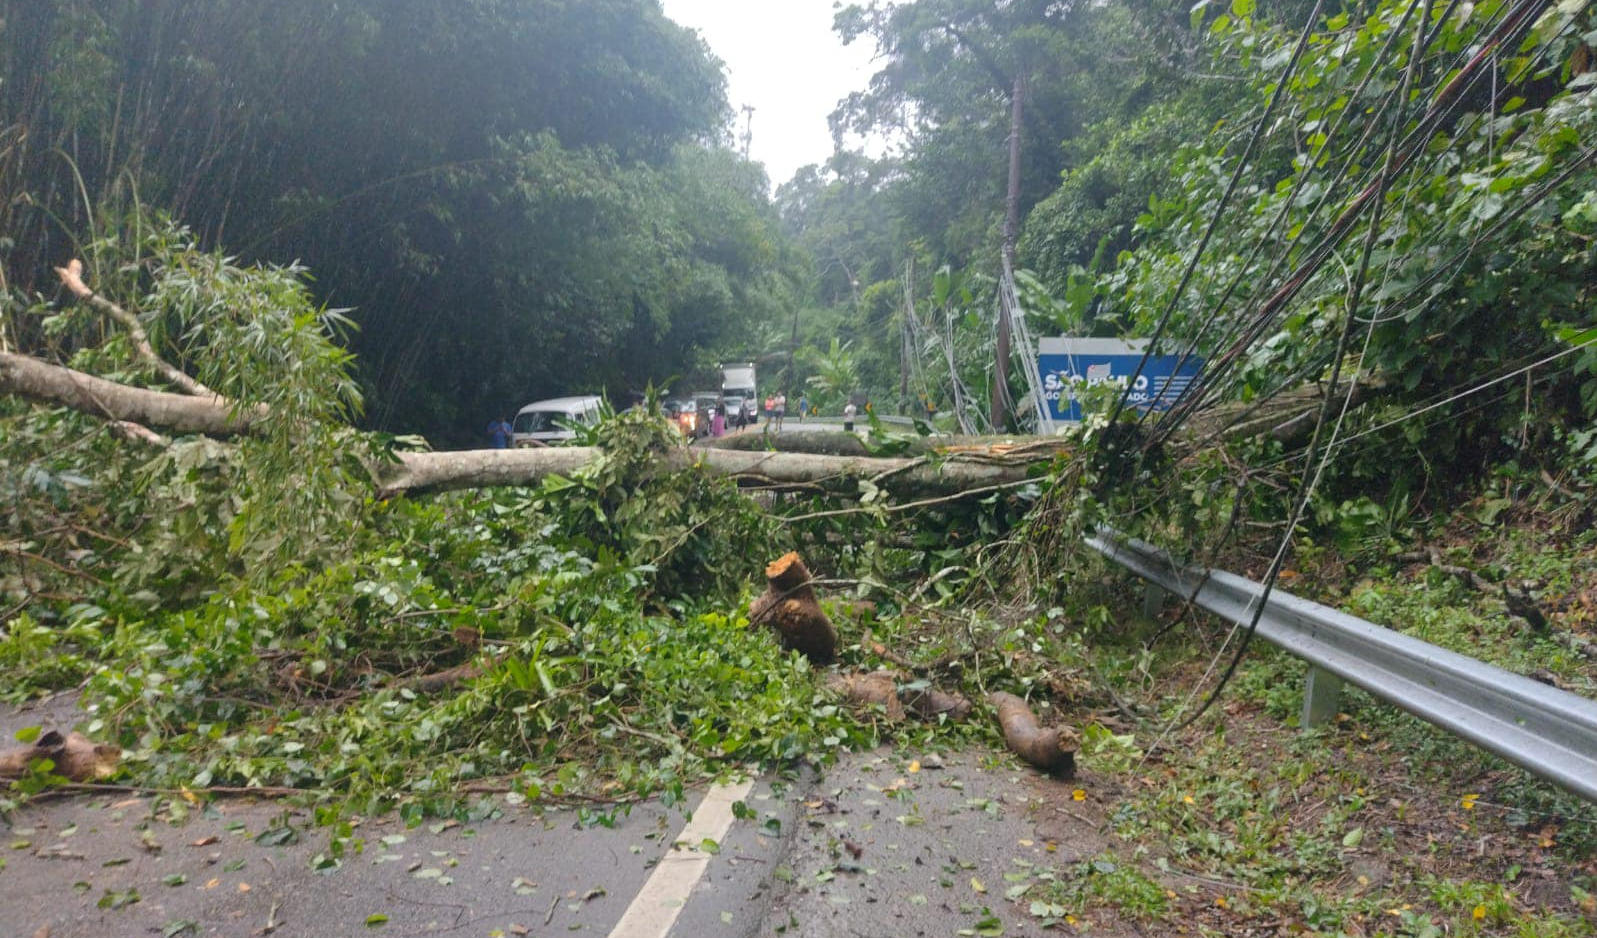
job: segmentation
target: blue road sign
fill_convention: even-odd
[[[1131,342],[1109,339],[1072,339],[1047,338],[1040,340],[1038,360],[1044,395],[1052,419],[1059,422],[1080,422],[1083,417],[1079,397],[1084,389],[1108,384],[1125,391],[1143,358],[1146,341]],[[1165,412],[1178,401],[1201,370],[1203,360],[1190,356],[1183,362],[1178,354],[1149,356],[1127,398],[1127,407],[1143,411]]]

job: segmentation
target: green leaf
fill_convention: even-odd
[[[19,742],[25,744],[31,744],[37,741],[42,732],[41,726],[30,726],[19,729],[15,734],[15,739]]]
[[[388,915],[384,913],[373,913],[366,918],[365,923],[368,928],[376,928],[385,925],[390,919]]]
[[[1362,841],[1365,833],[1364,828],[1360,827],[1351,830],[1346,833],[1342,839],[1343,846],[1350,848],[1357,847]]]

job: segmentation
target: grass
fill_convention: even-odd
[[[1147,760],[1129,759],[1115,773],[1126,795],[1105,812],[1114,847],[1039,884],[1044,910],[1068,916],[1082,927],[1114,930],[1115,921],[1154,922],[1175,933],[1200,935],[1277,934],[1560,938],[1597,934],[1597,808],[1359,690],[1345,690],[1336,720],[1307,733],[1296,730],[1306,665],[1260,642],[1251,652],[1218,707]],[[1549,629],[1539,632],[1508,612],[1501,594],[1473,589],[1461,579],[1429,565],[1378,561],[1363,571],[1347,569],[1331,552],[1304,551],[1290,587],[1359,616],[1516,672],[1538,674],[1574,692],[1597,697],[1597,662],[1572,650],[1558,633],[1589,634],[1597,617],[1597,535],[1529,510],[1494,511],[1490,526],[1470,504],[1425,532],[1424,542],[1441,546],[1446,562],[1473,568],[1492,581],[1532,582],[1532,595],[1548,613]],[[1184,665],[1151,687],[1121,670],[1123,694],[1151,697],[1162,714],[1137,731],[1136,742],[1146,747],[1209,658],[1195,640]]]

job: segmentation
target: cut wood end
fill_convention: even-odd
[[[780,557],[768,563],[765,568],[765,576],[769,579],[774,579],[783,575],[796,563],[800,561],[797,551],[790,551]]]
[[[87,298],[93,294],[82,279],[83,265],[80,259],[74,258],[64,267],[55,268],[56,272],[67,289],[80,299]]]

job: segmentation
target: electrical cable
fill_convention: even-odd
[[[1309,160],[1304,173],[1295,181],[1293,195],[1284,199],[1275,217],[1256,242],[1252,250],[1219,298],[1211,307],[1198,332],[1180,353],[1173,371],[1178,372],[1193,356],[1210,328],[1219,318],[1225,306],[1248,275],[1254,263],[1289,216],[1298,193],[1314,180],[1318,166],[1318,160]],[[1348,153],[1335,174],[1324,186],[1314,205],[1305,216],[1299,231],[1282,247],[1262,281],[1270,283],[1308,230],[1308,224],[1328,201],[1330,194],[1352,166],[1359,151],[1396,96],[1389,92],[1371,114],[1364,134]],[[1410,5],[1396,28],[1389,31],[1389,36],[1348,98],[1349,103],[1360,100],[1374,77],[1385,65],[1417,7]],[[1323,152],[1339,137],[1355,108],[1343,107],[1339,111],[1319,148]],[[1201,394],[1202,369],[1192,383],[1201,385],[1196,391],[1190,384],[1184,394]],[[1155,411],[1150,408],[1139,417],[1139,428]],[[1462,0],[1451,0],[1443,18]],[[1220,344],[1229,340],[1223,337]]]
[[[1166,438],[1201,405],[1209,402],[1209,393],[1218,377],[1233,369],[1242,352],[1252,345],[1276,316],[1284,313],[1289,303],[1308,283],[1334,246],[1351,231],[1353,223],[1369,203],[1373,187],[1366,189],[1347,206],[1284,286],[1263,303],[1251,320],[1245,317],[1238,321],[1250,323],[1239,336],[1219,360],[1211,363],[1204,378],[1160,421],[1156,434],[1145,444],[1150,446]],[[1450,77],[1412,130],[1405,134],[1398,148],[1398,168],[1403,169],[1430,138],[1420,134],[1445,117],[1481,76],[1480,65],[1486,58],[1486,53],[1511,36],[1518,27],[1530,21],[1530,14],[1544,4],[1543,0],[1521,0],[1494,28],[1483,46],[1469,50],[1470,60]],[[1440,31],[1440,20],[1425,42],[1435,38]],[[1363,140],[1352,152],[1357,155]],[[1417,53],[1409,65],[1414,65],[1418,59]]]
[[[1319,449],[1340,376],[1343,354],[1352,331],[1374,248],[1380,229],[1379,221],[1385,205],[1385,194],[1397,169],[1398,154],[1397,145],[1403,110],[1401,105],[1392,117],[1385,149],[1384,166],[1375,193],[1373,214],[1361,256],[1360,265],[1348,298],[1348,311],[1338,341],[1337,353],[1333,360],[1330,388],[1323,402],[1307,451],[1306,466],[1312,466]],[[1332,428],[1323,459],[1313,471],[1306,471],[1280,543],[1266,573],[1256,602],[1250,599],[1253,611],[1226,669],[1201,705],[1173,729],[1179,730],[1189,726],[1202,716],[1219,697],[1235,673],[1255,634],[1290,547],[1295,532],[1329,461],[1341,419]],[[1404,101],[1417,73],[1425,32],[1425,19],[1423,14],[1414,37],[1414,49],[1404,74],[1400,99]],[[1424,9],[1429,12],[1431,0],[1424,0]]]
[[[1324,0],[1317,0],[1308,17],[1289,61],[1286,65],[1266,107],[1255,126],[1242,155],[1194,253],[1169,300],[1145,352],[1109,415],[1108,425],[1113,427],[1147,365],[1148,359],[1157,346],[1224,215],[1226,209],[1271,118],[1285,91],[1314,31]]]

